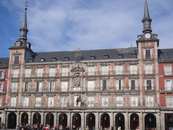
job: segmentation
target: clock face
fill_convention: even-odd
[[[145,38],[150,38],[151,36],[151,34],[150,33],[146,33],[145,36]]]

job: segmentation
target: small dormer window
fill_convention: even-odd
[[[109,55],[105,54],[104,57],[104,59],[109,59]]]
[[[71,59],[69,57],[65,57],[65,61],[69,61]]]
[[[137,58],[136,54],[131,54],[132,58]]]
[[[29,62],[33,62],[33,59],[29,59]]]
[[[95,55],[93,53],[90,57],[91,61],[92,60],[96,59]]]
[[[52,61],[57,61],[57,58],[56,57],[52,57]]]
[[[45,58],[40,58],[41,63],[42,62],[46,61]]]
[[[118,58],[123,58],[123,55],[122,54],[118,54]]]

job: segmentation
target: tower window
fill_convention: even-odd
[[[19,64],[19,56],[15,56],[14,59],[14,64]]]
[[[150,50],[145,50],[146,56],[146,58],[151,58],[151,54]]]

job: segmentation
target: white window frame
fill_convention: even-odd
[[[94,91],[95,89],[95,81],[88,81],[88,88],[87,86],[88,90],[89,91]]]
[[[42,82],[36,82],[36,91],[41,92],[42,92],[42,88],[43,84]]]
[[[130,74],[137,74],[137,65],[130,65]]]
[[[164,75],[172,75],[172,65],[168,64],[170,65],[164,65]]]
[[[107,79],[103,79],[102,81],[101,79],[101,90],[108,90],[109,84],[108,80]],[[103,82],[106,81],[106,85],[104,89]]]
[[[117,79],[116,82],[116,90],[123,90],[123,79]],[[120,83],[121,81],[121,85]]]
[[[2,99],[4,98],[0,97],[0,106],[3,106],[2,101]]]
[[[109,101],[109,100],[108,96],[102,96],[102,107],[108,107]]]
[[[31,82],[25,82],[24,89],[23,91],[29,91],[30,90],[30,86]],[[26,87],[26,85],[27,85],[27,86]]]
[[[54,105],[54,97],[48,97],[48,107],[53,107]]]
[[[14,97],[11,97],[11,106],[16,106],[16,99],[18,98]]]
[[[26,108],[29,104],[29,97],[24,97],[22,98],[23,102],[23,106],[26,106]]]
[[[95,75],[95,66],[89,66],[88,69],[88,75]]]
[[[115,68],[116,74],[123,74],[123,65],[115,65]]]
[[[124,103],[123,98],[123,96],[117,96],[116,99],[116,106],[118,107],[122,107],[123,105],[123,101]]]
[[[67,107],[67,103],[68,99],[67,101],[68,97],[66,96],[62,96],[61,99],[61,107]]]
[[[13,69],[13,78],[15,78],[19,77],[19,69]]]
[[[88,107],[94,107],[94,96],[88,96]]]
[[[43,68],[37,68],[37,77],[42,77],[43,75]]]
[[[109,67],[107,66],[101,66],[101,75],[108,75],[109,71]]]
[[[152,63],[149,63],[145,64],[145,74],[153,74],[153,64]],[[148,68],[147,69],[147,67],[148,67]]]
[[[138,106],[138,96],[131,96],[130,99],[131,106],[135,107]]]
[[[170,91],[172,91],[173,89],[173,80],[169,79],[166,79],[165,82],[165,90]],[[167,81],[168,82],[169,80],[170,82],[169,87],[168,85]]]
[[[130,79],[129,82],[129,90],[133,90],[132,88],[131,81],[134,80],[135,82],[135,87],[134,85],[135,89],[134,90],[138,90],[138,80],[136,79]]]
[[[3,92],[4,84],[5,83],[0,83],[0,92]]]
[[[166,96],[166,106],[169,107],[173,107],[173,96]]]
[[[62,76],[68,76],[68,69],[69,68],[66,67],[62,68]]]
[[[146,95],[145,98],[146,98],[145,101],[145,105],[148,107],[153,107],[154,105],[154,96],[150,95]]]
[[[144,54],[145,58],[149,58],[150,60],[152,57],[152,49],[145,49]],[[146,50],[149,50],[150,52],[150,57],[147,57],[146,52]]]
[[[25,69],[25,77],[31,77],[31,70],[32,69],[29,68]]]
[[[151,90],[155,89],[152,87],[154,87],[153,83],[153,79],[145,79],[145,90],[148,90],[148,87],[147,80],[151,80]]]
[[[50,77],[54,77],[56,73],[56,68],[49,68],[49,75]]]
[[[18,82],[13,82],[11,85],[12,88],[11,89],[12,92],[17,92],[18,86]]]
[[[55,91],[55,81],[49,81],[48,84],[48,91],[52,91],[51,92]]]
[[[61,91],[63,92],[67,92],[68,90],[68,82],[67,81],[63,81],[62,83],[61,81]]]
[[[40,107],[42,102],[42,98],[40,97],[36,97],[35,100],[35,107]]]
[[[5,70],[0,70],[0,79],[3,79],[5,75]]]

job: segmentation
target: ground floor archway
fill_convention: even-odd
[[[16,127],[16,114],[14,112],[10,112],[12,113],[9,113],[8,118],[8,128],[13,129],[17,128]]]
[[[152,114],[147,114],[145,117],[145,128],[152,128],[152,129],[156,128],[156,117]]]
[[[115,130],[118,130],[119,126],[121,129],[122,130],[126,129],[125,128],[124,124],[125,125],[124,121],[125,123],[124,119],[124,115],[120,113],[116,115],[115,120]]]
[[[93,130],[95,126],[95,115],[93,113],[89,113],[86,117],[86,125],[88,126],[89,130]]]

